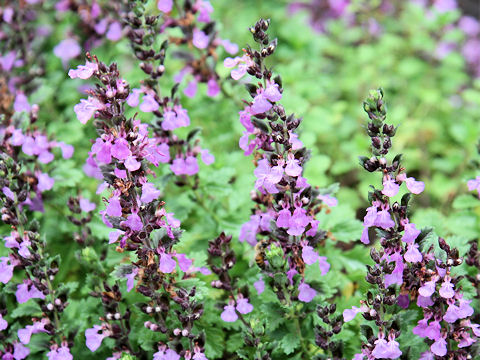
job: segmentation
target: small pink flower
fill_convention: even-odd
[[[73,79],[78,78],[83,79],[87,79],[91,77],[98,69],[98,64],[87,61],[85,65],[80,65],[75,69],[70,69],[68,73],[69,77]]]
[[[233,305],[226,305],[225,307],[224,305],[224,310],[221,314],[221,319],[226,322],[234,322],[238,319],[238,315],[236,314],[235,309]]]

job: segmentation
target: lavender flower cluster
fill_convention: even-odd
[[[253,101],[245,101],[245,108],[240,113],[240,121],[245,130],[239,144],[246,156],[256,151],[255,162],[256,168],[254,172],[256,179],[252,200],[256,203],[249,222],[243,225],[240,231],[239,239],[257,247],[261,257],[266,250],[273,251],[279,250],[281,261],[269,262],[257,262],[268,279],[273,279],[273,287],[281,300],[292,298],[291,290],[286,292],[285,284],[295,285],[299,292],[295,297],[304,302],[311,302],[317,292],[303,280],[305,265],[319,264],[322,275],[326,274],[330,267],[324,256],[320,256],[314,249],[326,236],[326,232],[318,229],[319,223],[314,216],[327,206],[336,206],[336,199],[328,194],[320,193],[318,189],[312,187],[302,175],[304,165],[308,157],[308,152],[298,138],[296,130],[302,121],[293,114],[287,115],[283,106],[279,102],[284,94],[280,76],[273,77],[272,70],[265,65],[265,59],[274,53],[277,45],[277,39],[270,41],[266,32],[269,26],[269,20],[260,20],[250,30],[254,39],[260,46],[259,51],[248,47],[242,57],[230,58],[225,59],[225,66],[229,68],[235,67],[230,74],[237,81],[247,73],[262,82],[247,85]],[[286,283],[282,284],[274,274],[281,274],[286,277]]]
[[[396,155],[389,164],[386,157],[392,145],[391,139],[398,129],[386,123],[386,106],[381,89],[371,92],[363,107],[370,119],[367,128],[367,132],[371,139],[373,157],[360,157],[361,165],[369,172],[377,171],[382,173],[383,190],[373,189],[369,196],[372,206],[367,209],[364,219],[364,229],[361,240],[365,244],[370,243],[369,229],[375,228],[381,247],[380,251],[371,248],[371,257],[375,265],[369,266],[366,281],[376,287],[377,291],[371,290],[367,293],[367,298],[361,305],[344,311],[344,321],[350,321],[360,312],[366,320],[373,321],[378,328],[377,334],[370,333],[367,342],[362,345],[362,353],[356,355],[354,359],[395,359],[403,355],[396,340],[400,333],[396,318],[385,314],[416,306],[423,310],[423,317],[411,331],[416,335],[425,339],[430,348],[420,356],[422,360],[435,359],[435,356],[459,359],[469,359],[469,349],[475,342],[479,334],[478,325],[472,322],[473,309],[469,304],[473,301],[464,298],[458,283],[461,278],[452,271],[454,267],[461,265],[462,260],[457,249],[452,249],[442,238],[438,239],[439,248],[446,254],[440,256],[435,253],[433,245],[426,246],[425,241],[428,231],[418,229],[408,218],[408,207],[412,194],[418,194],[424,191],[425,185],[412,177],[407,177],[405,170],[401,165],[401,155]],[[391,201],[399,192],[400,185],[405,182],[408,192],[402,196],[400,203]],[[391,285],[398,285],[399,290]],[[413,299],[416,303],[410,304]]]

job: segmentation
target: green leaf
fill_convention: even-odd
[[[42,311],[40,307],[36,302],[32,301],[29,301],[23,304],[19,304],[9,315],[13,318],[17,318],[25,316],[30,316],[34,315],[41,314]]]
[[[452,207],[456,209],[465,209],[472,208],[480,206],[480,202],[478,198],[476,197],[477,196],[464,194],[459,196],[453,201]]]
[[[300,345],[300,338],[297,333],[293,331],[289,331],[280,341],[280,345],[284,352],[288,355],[294,352],[296,348]]]

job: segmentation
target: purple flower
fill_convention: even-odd
[[[18,303],[24,303],[33,298],[45,299],[45,295],[36,288],[30,281],[24,280],[24,282],[20,284],[17,285],[17,289],[15,294]]]
[[[74,147],[72,145],[64,143],[65,142],[58,142],[57,145],[61,148],[62,156],[64,159],[68,159],[72,157],[74,151]]]
[[[309,285],[305,283],[301,283],[298,288],[299,290],[298,299],[303,302],[307,303],[313,300],[313,299],[316,295],[316,291],[309,286]]]
[[[176,266],[176,262],[173,260],[171,255],[164,252],[160,254],[159,269],[161,272],[166,273],[172,273]]]
[[[379,337],[375,342],[375,347],[372,352],[372,355],[377,359],[396,359],[401,356],[402,352],[399,349],[399,344],[394,337],[390,337],[388,342],[384,339],[383,334],[379,333]]]
[[[92,211],[96,208],[96,204],[92,202],[91,203],[88,199],[82,198],[80,198],[79,202],[80,208],[82,211],[87,212],[87,213]]]
[[[48,359],[51,360],[73,360],[73,356],[71,355],[70,350],[67,346],[63,346],[59,348],[54,348],[48,353],[47,354]]]
[[[467,35],[473,37],[477,36],[480,32],[480,23],[478,20],[471,16],[462,16],[458,23],[458,27]]]
[[[423,338],[428,336],[427,335],[428,323],[428,319],[421,319],[420,321],[419,319],[417,326],[412,329],[412,332],[416,335]]]
[[[185,173],[185,160],[182,158],[176,158],[171,165],[170,168],[173,173],[178,176],[186,174]]]
[[[365,312],[366,310],[367,309],[363,306],[359,308],[359,307],[354,306],[350,309],[345,309],[343,313],[344,322],[348,322],[354,319],[358,313]]]
[[[178,264],[180,268],[183,272],[187,272],[190,268],[193,263],[193,260],[189,259],[185,254],[176,254],[175,256],[178,262]],[[169,223],[171,224],[170,220]]]
[[[207,83],[207,95],[211,97],[215,97],[220,92],[220,88],[217,81],[216,82],[215,78],[210,78]]]
[[[195,78],[188,83],[186,88],[184,89],[184,93],[187,97],[192,98],[196,96],[197,90],[198,81]]]
[[[299,160],[295,159],[293,154],[289,153],[288,155],[288,159],[286,163],[285,172],[288,176],[297,177],[301,174],[303,169],[302,168],[299,164]]]
[[[449,299],[454,297],[455,295],[454,286],[450,281],[451,279],[447,276],[444,280],[439,291],[440,296],[446,299]]]
[[[267,86],[264,92],[265,97],[272,102],[277,102],[281,100],[282,99],[282,95],[279,89],[279,85],[275,83],[270,81],[268,83],[267,81]]]
[[[48,331],[44,329],[45,323],[42,321],[38,321],[33,323],[33,325],[28,325],[23,329],[19,329],[17,333],[18,337],[22,344],[26,344],[30,343],[31,335],[34,334],[41,332],[46,332]]]
[[[118,217],[122,216],[122,208],[120,204],[120,200],[118,195],[113,195],[110,199],[106,209],[106,214],[109,216],[114,216]]]
[[[138,106],[139,102],[139,96],[142,92],[142,90],[134,88],[128,96],[126,100],[127,104],[132,107],[134,107]]]
[[[192,41],[193,45],[199,49],[203,49],[207,48],[208,45],[210,40],[208,35],[207,35],[202,31],[197,28],[194,28],[193,33],[193,37]]]
[[[22,360],[26,358],[30,353],[30,349],[23,345],[22,343],[17,342],[15,343],[14,344],[14,349],[13,358],[16,360]]]
[[[0,331],[1,331],[5,330],[8,326],[8,322],[4,319],[3,318],[1,313],[0,316]]]
[[[441,357],[445,356],[447,353],[447,344],[444,338],[442,337],[441,337],[433,343],[430,348],[430,349],[432,352],[434,354]]]
[[[436,340],[440,338],[441,336],[441,326],[439,322],[440,321],[432,321],[428,326],[425,333],[426,337],[430,339],[431,340]]]
[[[11,70],[15,62],[17,55],[15,51],[11,51],[4,55],[5,56],[0,56],[0,65],[3,71],[8,72]],[[4,13],[5,15],[5,11],[8,9],[4,9]]]
[[[154,356],[153,360],[180,360],[180,357],[174,350],[170,349],[165,350],[159,350],[158,352],[154,354]]]
[[[226,305],[225,307],[224,305],[224,310],[221,314],[220,316],[223,321],[228,322],[234,322],[238,319],[238,315],[236,314],[235,309],[233,305]]]
[[[131,156],[131,153],[128,142],[125,138],[117,138],[111,148],[111,155],[117,159],[120,160],[124,160]]]
[[[70,69],[68,73],[69,77],[73,79],[78,78],[83,79],[87,79],[91,77],[98,69],[98,64],[87,61],[85,65],[80,65],[75,69]]]
[[[124,231],[120,230],[116,230],[114,231],[109,233],[109,244],[116,243],[120,235],[124,234]]]
[[[111,161],[111,142],[109,141],[104,142],[101,138],[97,138],[95,143],[93,144],[91,149],[92,153],[96,154],[96,160],[98,163],[109,164]]]
[[[382,193],[390,198],[395,196],[398,193],[399,189],[399,185],[394,181],[396,180],[392,179],[388,176],[384,178],[383,183],[384,189],[383,187]]]
[[[375,226],[385,229],[391,228],[395,226],[395,222],[393,221],[389,212],[387,209],[382,209],[381,211],[377,213],[377,216],[375,222]]]
[[[460,318],[466,318],[472,316],[474,312],[473,308],[469,305],[472,301],[473,300],[466,300],[462,297],[458,300],[459,302],[459,312]]]
[[[480,176],[478,176],[474,179],[470,180],[468,180],[467,184],[469,192],[470,191],[477,190],[479,198],[480,198]]]
[[[116,22],[111,23],[108,30],[106,34],[107,39],[111,40],[112,41],[117,41],[121,39],[122,35],[122,29],[121,25],[118,21],[114,21]]]
[[[124,162],[124,166],[131,172],[133,172],[137,170],[141,167],[141,162],[137,161],[136,157],[134,156],[129,156]]]
[[[214,155],[210,153],[208,149],[202,149],[201,152],[201,158],[203,162],[207,165],[211,165],[215,160],[215,159]]]
[[[148,203],[156,199],[160,196],[161,192],[155,188],[155,186],[151,183],[146,183],[142,185],[142,190],[141,201],[144,203]]]
[[[171,11],[173,6],[173,0],[158,0],[157,5],[158,9],[163,12],[167,13]]]
[[[192,176],[198,173],[199,171],[199,167],[197,158],[192,156],[187,156],[185,160],[185,174],[191,176]]]
[[[243,314],[247,314],[253,311],[253,305],[252,305],[248,302],[248,298],[239,297],[237,300],[236,309],[239,313]]]
[[[204,354],[200,352],[196,352],[193,356],[192,360],[208,360]]]
[[[115,176],[122,179],[126,179],[127,178],[127,174],[126,170],[124,170],[118,169],[117,166],[114,170],[114,172]]]
[[[283,167],[278,165],[271,168],[267,159],[263,159],[258,162],[258,167],[254,170],[254,174],[257,178],[255,185],[255,187],[263,193],[266,191],[271,194],[274,194],[279,192],[275,185],[280,182],[283,176]]]
[[[324,256],[320,256],[319,259],[319,267],[321,271],[321,275],[323,276],[327,274],[330,268],[330,264],[327,262],[327,258]]]
[[[403,277],[404,265],[402,257],[400,253],[401,252],[396,252],[389,257],[389,260],[395,262],[395,268],[392,272],[391,274],[386,274],[385,277],[385,286],[388,287],[393,284],[402,285],[403,281]]]
[[[87,100],[83,99],[80,100],[80,103],[74,106],[74,111],[76,114],[77,118],[82,124],[86,124],[94,115],[96,111],[104,108],[104,104],[103,104],[97,99],[89,96]]]
[[[122,222],[121,224],[128,227],[129,228],[133,231],[141,231],[143,228],[143,224],[141,219],[138,214],[138,211],[133,211],[127,218],[127,220]]]
[[[238,45],[234,43],[233,43],[227,39],[223,39],[221,43],[224,48],[226,52],[232,55],[236,54],[238,51]]]
[[[416,181],[415,178],[411,177],[410,177],[405,180],[405,182],[408,189],[408,190],[414,194],[419,194],[423,192],[425,188],[425,184],[424,183],[420,181]]]
[[[301,235],[305,231],[305,227],[310,223],[311,219],[311,217],[306,215],[306,210],[302,208],[296,208],[289,222],[289,228],[287,231],[287,233],[293,236],[297,236]]]
[[[197,19],[200,23],[201,22],[207,23],[211,21],[210,15],[213,11],[213,7],[212,6],[208,0],[197,0],[194,6],[194,8],[198,8],[198,10],[199,14]]]
[[[56,56],[62,60],[62,63],[65,67],[69,60],[78,56],[81,52],[81,47],[75,39],[71,38],[68,38],[63,40],[58,44],[54,47],[54,52],[55,56]]]
[[[260,92],[260,93],[256,95],[251,106],[251,113],[254,115],[265,113],[273,107],[272,103],[269,102],[264,92]]]
[[[330,207],[334,207],[338,205],[338,199],[328,194],[324,195],[321,194],[316,197],[324,202],[323,203]]]
[[[424,308],[426,308],[434,304],[433,299],[432,301],[431,297],[426,297],[419,295],[417,298],[417,306]]]
[[[2,189],[3,194],[9,199],[13,201],[15,201],[15,196],[11,189],[5,186]]]
[[[85,330],[86,344],[87,347],[93,352],[97,350],[100,346],[104,338],[108,336],[108,332],[102,330],[102,326],[98,325],[94,325],[94,327],[89,329]],[[101,330],[102,332],[100,333]]]
[[[436,280],[432,280],[428,282],[427,282],[421,286],[418,290],[418,292],[421,296],[425,297],[429,297],[434,293],[436,285]]]
[[[23,92],[17,92],[16,95],[14,103],[14,108],[15,112],[22,112],[22,111],[26,112],[30,112],[31,108],[27,98]]]
[[[408,308],[410,303],[410,299],[408,294],[402,294],[398,296],[397,301],[397,305],[405,309],[407,309]]]
[[[457,321],[458,319],[463,318],[462,314],[459,307],[457,307],[454,303],[450,303],[448,307],[443,318],[443,320],[449,323],[453,323]]]
[[[138,273],[138,269],[139,268],[135,267],[131,270],[133,271],[129,274],[125,275],[125,277],[127,280],[127,292],[129,292],[133,289],[134,285],[134,281],[135,277]]]
[[[234,80],[238,80],[244,76],[247,72],[247,70],[250,66],[254,65],[254,63],[250,57],[246,55],[241,56],[243,57],[239,57],[231,58],[229,57],[224,60],[224,66],[227,68],[232,68],[238,65],[238,68],[231,71],[231,76]]]
[[[305,263],[309,265],[311,265],[315,263],[319,258],[319,256],[314,250],[312,247],[307,245],[302,247],[302,258]]]
[[[442,13],[450,11],[453,11],[457,9],[457,4],[456,0],[435,0],[434,5],[434,6],[438,12]]]
[[[416,263],[422,261],[423,258],[422,255],[418,249],[418,244],[410,243],[407,251],[404,255],[404,258],[407,262],[412,263]]]
[[[408,223],[404,225],[404,235],[402,236],[402,240],[406,243],[410,243],[414,241],[418,236],[421,232],[421,231],[417,229],[414,223]]]
[[[253,285],[256,290],[258,294],[259,295],[264,292],[265,288],[265,281],[264,283],[263,279],[260,279],[255,282],[254,283]]]
[[[143,112],[153,112],[158,110],[159,108],[159,104],[158,104],[153,96],[149,94],[145,95],[144,95],[142,104],[140,105],[139,109]]]

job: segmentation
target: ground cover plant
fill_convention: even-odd
[[[124,0],[6,0],[0,3],[0,192],[2,244],[0,248],[0,358],[5,359],[195,359],[480,359],[480,253],[478,249],[480,206],[479,118],[480,114],[480,24],[477,9],[467,1],[327,0],[290,1]]]

